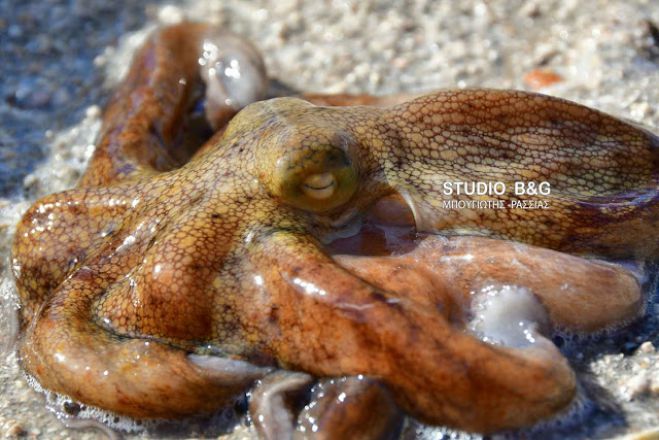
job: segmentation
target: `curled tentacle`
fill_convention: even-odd
[[[329,440],[343,438],[351,438],[363,440],[389,440],[399,438],[403,417],[387,388],[371,378],[357,376],[322,380],[312,389],[311,398],[311,403],[304,408],[298,418],[299,430],[297,439]]]
[[[300,408],[296,408],[302,400],[301,395],[305,394],[313,384],[314,378],[307,374],[299,372],[291,372],[279,370],[272,373],[260,380],[251,392],[249,407],[250,417],[260,438],[264,440],[292,440],[296,429],[296,412]]]
[[[361,376],[330,379],[322,379],[313,386],[313,377],[303,373],[279,370],[263,378],[251,392],[250,407],[251,419],[260,437],[266,440],[321,439],[336,439],[351,438],[363,440],[382,440],[398,438],[403,417],[386,388],[375,380]],[[298,408],[305,400],[306,394],[310,394],[309,403],[302,408]]]
[[[214,362],[200,357],[188,357],[184,351],[172,348],[155,340],[122,338],[107,331],[96,323],[92,311],[92,303],[107,287],[113,272],[105,272],[99,264],[82,267],[74,274],[66,285],[56,290],[40,311],[39,319],[34,321],[25,335],[20,348],[21,359],[26,370],[48,386],[49,390],[67,395],[86,404],[138,418],[169,418],[214,411],[230,403],[249,388],[252,382],[266,374],[268,370],[237,360],[219,359]],[[176,405],[169,400],[176,395]]]
[[[247,104],[263,98],[267,87],[267,79],[262,59],[255,48],[243,39],[227,31],[220,31],[211,25],[199,23],[184,23],[163,28],[152,35],[136,55],[126,78],[106,108],[101,133],[87,172],[82,177],[79,186],[98,186],[126,177],[170,170],[186,163],[203,142],[216,130],[222,128],[231,117]],[[194,106],[204,101],[204,111],[201,115]]]
[[[368,374],[378,377],[392,388],[398,404],[423,420],[436,424],[448,424],[464,429],[487,432],[528,424],[555,413],[569,403],[576,391],[573,372],[550,341],[542,341],[526,350],[490,346],[452,327],[443,313],[425,303],[390,293],[374,287],[339,267],[303,237],[275,232],[252,250],[252,269],[261,276],[268,293],[267,297],[255,293],[255,298],[240,311],[253,326],[257,323],[263,349],[273,354],[284,367],[324,376]],[[422,294],[428,285],[418,284]]]
[[[205,113],[208,121],[214,131],[221,130],[236,113],[247,105],[265,98],[268,84],[266,70],[263,60],[258,50],[247,40],[229,32],[206,32],[202,45],[203,59],[199,60],[203,79],[206,85],[205,98]]]
[[[123,226],[123,221],[135,197],[122,190],[108,189],[90,189],[82,188],[48,196],[43,198],[26,212],[18,225],[12,251],[12,267],[16,281],[21,302],[22,326],[29,324],[41,306],[68,275],[72,273],[90,256],[91,250],[101,246]],[[113,203],[106,203],[110,198]]]

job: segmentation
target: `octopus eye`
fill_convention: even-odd
[[[356,190],[358,181],[357,172],[354,165],[345,152],[337,147],[315,147],[312,151],[296,151],[279,158],[271,175],[267,177],[270,193],[286,203],[301,209],[314,212],[325,212],[345,204],[352,196]]]
[[[312,174],[305,179],[303,183],[303,190],[306,195],[311,198],[314,199],[322,200],[330,198],[333,194],[337,185],[336,179],[332,173],[328,172],[320,174]]]

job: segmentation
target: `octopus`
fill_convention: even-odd
[[[158,29],[136,54],[127,75],[106,108],[95,153],[76,187],[38,200],[22,217],[13,243],[12,264],[21,303],[20,359],[25,370],[44,388],[90,406],[139,419],[173,419],[217,411],[249,392],[249,415],[262,438],[395,438],[406,415],[426,423],[485,433],[529,426],[565,411],[575,399],[578,381],[569,363],[551,340],[552,331],[591,333],[624,326],[644,313],[643,282],[637,271],[614,261],[649,261],[659,256],[659,137],[647,129],[566,100],[522,91],[470,89],[444,90],[420,96],[318,95],[269,96],[267,74],[257,49],[239,37],[206,24],[187,22]],[[468,190],[448,192],[446,182],[499,182],[509,189],[494,196],[503,207],[483,210],[474,205],[493,197]],[[551,191],[513,194],[516,182],[545,182]],[[511,205],[519,200],[549,206],[522,210]]]

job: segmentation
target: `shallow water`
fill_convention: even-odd
[[[215,2],[192,0],[172,6],[126,2],[124,10],[110,8],[107,2],[0,2],[0,46],[3,52],[0,145],[0,241],[0,263],[3,275],[0,288],[0,435],[18,425],[37,438],[96,438],[96,432],[64,430],[39,397],[27,386],[11,351],[7,351],[16,303],[6,271],[12,230],[20,215],[36,197],[73,186],[90,155],[102,105],[128,63],[131,52],[154,23],[175,21],[182,16],[208,19],[248,36],[263,51],[270,74],[296,89],[323,92],[415,92],[440,88],[473,86],[525,88],[524,75],[540,65],[561,74],[565,80],[540,91],[564,97],[659,128],[659,52],[648,23],[659,24],[658,0],[583,2],[573,1],[488,2],[472,0],[459,3],[417,0],[401,3],[374,1],[297,2],[292,0]],[[567,337],[556,339],[581,373],[587,393],[598,396],[599,405],[585,405],[581,422],[561,422],[531,433],[532,437],[559,438],[611,438],[615,434],[659,425],[659,392],[641,393],[644,376],[659,376],[659,353],[648,348],[647,341],[659,348],[659,306],[650,304],[645,318],[621,333],[570,342]],[[408,432],[423,431],[427,438],[441,438],[441,430],[410,426]],[[236,438],[249,432],[241,427]],[[461,434],[442,431],[453,438]]]

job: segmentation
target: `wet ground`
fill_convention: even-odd
[[[133,50],[153,26],[186,18],[209,20],[247,36],[262,50],[271,75],[300,90],[323,92],[367,92],[381,94],[403,91],[418,92],[440,88],[473,87],[522,88],[562,96],[653,127],[659,127],[659,0],[579,2],[575,0],[557,1],[385,1],[190,1],[168,3],[90,0],[25,2],[14,0],[0,2],[0,76],[0,268],[3,274],[0,289],[0,437],[23,434],[32,438],[98,438],[98,431],[65,429],[41,398],[26,384],[11,347],[16,302],[6,266],[13,225],[34,198],[73,186],[91,152],[103,104],[122,75]],[[510,433],[508,437],[557,438],[609,438],[659,426],[659,308],[651,303],[644,319],[622,332],[584,341],[558,340],[580,374],[585,392],[596,403],[586,403],[572,416],[525,433]],[[460,433],[410,426],[407,433],[431,438],[460,437]],[[176,436],[195,437],[195,424],[167,431]],[[240,426],[234,437],[249,436],[249,430]],[[164,432],[139,434],[158,438]],[[549,78],[561,79],[550,85]]]

